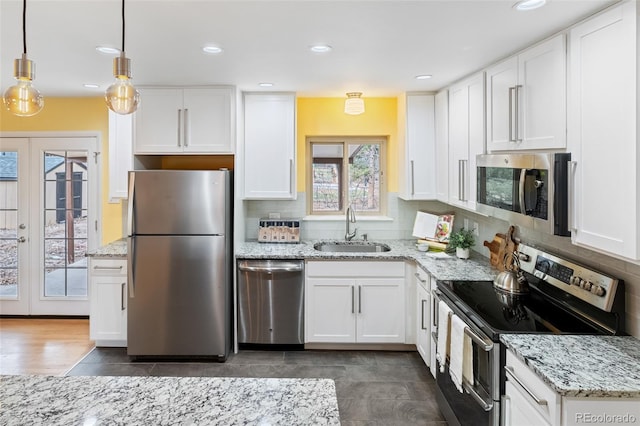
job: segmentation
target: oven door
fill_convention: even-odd
[[[464,393],[459,392],[450,377],[447,364],[442,372],[439,364],[436,376],[437,390],[437,400],[441,411],[450,425],[460,424],[465,425],[473,424],[500,425],[500,366],[500,342],[494,342],[473,324],[465,313],[440,291],[434,290],[431,295],[438,301],[442,300],[468,325],[465,331],[471,338],[473,349],[474,384],[463,383]],[[440,318],[437,318],[437,332],[440,332]]]

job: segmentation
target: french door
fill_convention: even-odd
[[[97,245],[97,225],[99,200],[98,169],[97,155],[99,150],[98,137],[4,137],[0,138],[0,315],[89,315],[88,287],[88,271],[86,253]]]

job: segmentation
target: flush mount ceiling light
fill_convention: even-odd
[[[418,80],[424,80],[432,78],[432,75],[428,75],[424,74],[423,75],[419,75],[415,76],[415,79]]]
[[[126,57],[125,50],[125,0],[122,0],[122,46],[119,57],[114,58],[114,64],[113,69],[116,80],[105,92],[105,100],[109,109],[118,114],[125,115],[135,112],[139,103],[139,93],[135,87],[131,84],[131,63],[130,59]]]
[[[360,92],[347,92],[347,99],[345,100],[344,113],[351,115],[357,115],[361,114],[365,112],[365,108],[364,101],[361,97],[362,93]]]
[[[203,46],[202,49],[204,53],[214,55],[219,54],[223,52],[223,50],[221,47],[213,45],[205,45],[207,46]]]
[[[108,55],[115,55],[120,54],[120,49],[114,47],[108,46],[97,46],[96,49],[97,52]]]
[[[317,44],[309,47],[310,50],[315,53],[326,53],[331,51],[332,47],[328,45],[324,44]]]
[[[541,7],[545,5],[546,4],[546,0],[522,0],[518,2],[513,6],[516,10],[521,11],[527,11],[536,9]]]
[[[258,84],[261,87],[273,87],[274,85],[273,83],[267,82],[262,82]]]
[[[3,103],[10,112],[18,116],[32,116],[41,111],[44,105],[44,99],[38,90],[32,86],[32,82],[35,78],[35,64],[27,58],[26,31],[26,0],[23,0],[23,52],[21,58],[14,60],[14,78],[17,80],[17,84],[8,88],[5,92],[3,98]]]
[[[90,89],[94,89],[99,88],[99,85],[94,83],[87,83],[83,84],[83,87]]]

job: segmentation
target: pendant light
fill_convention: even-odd
[[[364,101],[361,97],[362,93],[360,92],[349,92],[345,101],[344,112],[350,115],[357,115],[361,114],[365,112],[365,108]]]
[[[21,58],[14,60],[14,77],[17,81],[17,84],[8,88],[5,92],[3,98],[3,103],[10,112],[18,116],[32,116],[41,111],[44,105],[44,99],[38,90],[32,86],[32,81],[35,77],[35,64],[27,58],[26,35],[26,0],[23,0],[23,52]]]
[[[116,80],[105,92],[105,100],[109,109],[118,114],[125,115],[135,112],[139,103],[140,96],[138,90],[131,84],[131,63],[130,59],[126,57],[125,50],[125,0],[122,0],[122,48],[119,57],[114,58],[113,72]]]

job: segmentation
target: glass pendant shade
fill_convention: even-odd
[[[344,111],[346,114],[353,115],[357,115],[361,114],[365,112],[365,108],[364,101],[361,97],[362,93],[360,92],[351,92],[347,94],[347,98],[345,102]]]
[[[105,100],[109,109],[118,114],[125,115],[135,112],[138,106],[140,98],[139,92],[133,85],[130,78],[130,60],[126,57],[123,51],[120,57],[114,59],[114,74],[116,81],[105,91]]]
[[[5,106],[12,114],[25,117],[32,116],[40,112],[44,105],[44,99],[38,90],[33,87],[32,82],[35,76],[35,66],[32,61],[28,60],[25,53],[22,58],[14,60],[14,76],[17,81],[16,85],[9,87],[5,92],[3,96],[3,101]]]

